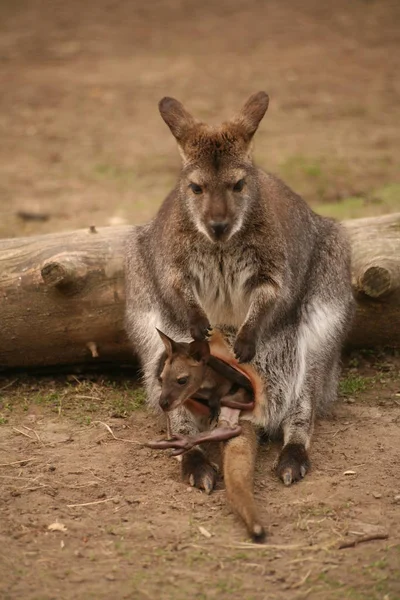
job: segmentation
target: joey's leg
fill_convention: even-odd
[[[291,412],[285,420],[283,424],[284,444],[277,463],[276,470],[277,474],[283,482],[287,486],[304,478],[311,465],[308,453],[308,449],[310,445],[314,422],[314,412],[312,400],[309,394],[303,392],[298,399]]]
[[[148,442],[145,446],[155,449],[175,449],[172,453],[173,456],[179,456],[190,450],[196,446],[206,442],[216,442],[225,441],[241,434],[241,427],[237,425],[232,426],[228,425],[224,424],[212,430],[199,433],[192,437],[183,436],[179,434],[177,434],[166,440],[162,440],[153,442]]]
[[[242,410],[253,410],[255,404],[253,399],[247,390],[239,388],[235,393],[228,395],[222,397],[220,401],[221,407],[228,407],[233,409]]]

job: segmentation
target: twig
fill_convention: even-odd
[[[109,432],[115,440],[124,442],[131,443],[142,446],[144,445],[143,443],[135,440],[130,440],[118,437],[114,434],[110,426],[107,424],[103,422],[99,421],[95,421],[92,423],[96,424],[97,423],[103,425]]]
[[[116,496],[110,498],[96,501],[78,504],[75,504],[67,505],[68,508],[81,507],[95,505],[112,501],[118,497]]]
[[[27,459],[23,459],[15,461],[8,463],[4,463],[0,464],[0,467],[4,467],[16,465],[33,461],[38,460],[37,458],[29,458]]]
[[[15,383],[19,380],[18,379],[14,379],[16,380],[13,380],[4,386],[0,388],[0,391],[2,391],[10,387]]]
[[[36,431],[36,430],[30,428],[24,425],[23,424],[24,429],[25,429],[34,433],[39,443],[43,445],[43,441],[41,439],[39,435]]]
[[[15,427],[13,427],[13,430],[26,437],[32,440],[32,441],[36,441],[33,437],[26,433]]]
[[[312,572],[311,568],[304,577],[297,583],[292,585],[292,589],[300,588],[307,580],[311,574]]]
[[[354,547],[359,544],[362,543],[377,540],[385,540],[389,538],[389,535],[386,533],[376,533],[378,534],[373,534],[352,540],[352,541],[343,542],[339,544],[338,549],[344,549]]]

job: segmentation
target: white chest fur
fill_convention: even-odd
[[[192,287],[195,295],[208,317],[213,326],[220,324],[238,327],[243,323],[249,307],[250,295],[245,286],[246,282],[253,273],[251,268],[234,257],[221,255],[217,256],[206,255],[197,259],[191,266],[191,271],[196,284]]]

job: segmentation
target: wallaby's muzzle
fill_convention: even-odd
[[[209,227],[212,237],[217,241],[224,241],[228,237],[230,228],[229,222],[225,221],[212,221],[209,223]]]

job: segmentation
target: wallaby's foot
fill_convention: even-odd
[[[234,346],[234,352],[236,357],[240,363],[246,363],[251,361],[254,357],[256,349],[256,336],[250,332],[243,330],[238,333]]]
[[[306,448],[303,444],[293,444],[289,443],[283,448],[279,457],[276,472],[285,485],[288,486],[295,482],[304,478],[311,465]]]
[[[217,478],[217,471],[202,451],[198,449],[193,449],[182,456],[182,476],[183,480],[188,481],[192,487],[196,487],[200,489],[204,489],[207,494],[211,493],[215,486]]]
[[[204,314],[192,311],[194,312],[189,313],[189,325],[190,333],[193,339],[197,341],[202,341],[206,339],[209,335],[212,329],[207,317]]]

